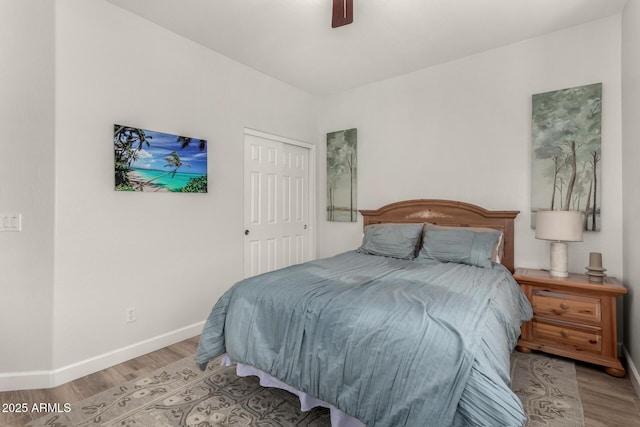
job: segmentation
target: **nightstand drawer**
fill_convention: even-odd
[[[544,322],[534,319],[533,324],[533,333],[534,339],[551,342],[557,344],[567,345],[579,351],[586,351],[596,353],[602,353],[602,340],[601,331],[597,329],[578,328],[572,325],[560,323],[556,323]]]
[[[541,317],[545,317],[591,324],[597,326],[601,324],[602,313],[600,299],[553,292],[547,290],[535,289],[532,296],[532,304],[535,315]]]

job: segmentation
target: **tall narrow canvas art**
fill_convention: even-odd
[[[357,129],[351,129],[327,133],[327,221],[357,222]]]
[[[116,124],[114,124],[114,133],[115,191],[163,192],[180,192],[207,193],[207,140],[197,139]]]
[[[532,100],[532,220],[531,227],[535,228],[536,213],[539,209],[552,210],[577,210],[582,212],[584,231],[600,231],[600,205],[602,197],[600,181],[602,84],[598,83],[533,95]]]

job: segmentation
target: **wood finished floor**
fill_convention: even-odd
[[[0,403],[25,402],[30,404],[43,402],[48,403],[73,403],[130,380],[144,375],[181,359],[195,354],[199,337],[195,337],[170,346],[51,389],[15,391],[0,393]],[[601,368],[576,362],[577,377],[584,410],[585,427],[640,427],[640,400],[634,391],[629,378],[616,378],[606,374]],[[0,427],[22,427],[41,414],[9,414],[0,412]]]

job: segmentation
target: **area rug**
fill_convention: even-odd
[[[512,388],[522,402],[528,418],[527,427],[581,427],[585,425],[583,409],[576,377],[575,364],[565,359],[549,357],[538,353],[525,354],[514,351],[511,360],[511,368]]]
[[[142,426],[146,427],[183,426],[330,426],[330,415],[328,409],[318,408],[308,412],[301,412],[298,398],[283,390],[260,387],[258,377],[237,377],[234,367],[225,367],[212,361],[205,372],[201,372],[196,366],[193,358],[186,358],[141,378],[133,380],[84,400],[72,404],[69,412],[46,415],[31,422],[32,426],[72,427],[93,426]],[[560,359],[554,359],[543,355],[514,353],[512,357],[512,373],[513,389],[523,402],[529,418],[528,427],[552,426],[557,427],[571,427],[584,425],[581,403],[573,363]]]

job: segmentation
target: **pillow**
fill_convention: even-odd
[[[428,228],[434,228],[456,230],[470,230],[475,232],[484,233],[486,232],[491,233],[499,233],[499,237],[497,241],[491,256],[491,261],[495,263],[501,263],[501,261],[504,256],[504,236],[502,232],[498,230],[490,228],[482,227],[472,227],[450,226],[445,226],[428,223],[425,223],[424,227],[423,236],[423,240],[426,232]]]
[[[502,240],[502,234],[499,230],[465,227],[450,227],[427,224],[424,229],[423,244],[418,257],[421,259],[460,263],[482,267],[492,267],[499,257],[499,247]]]
[[[356,251],[365,254],[385,256],[401,259],[415,259],[417,244],[422,234],[423,224],[379,224],[369,225],[365,227],[362,246]]]

